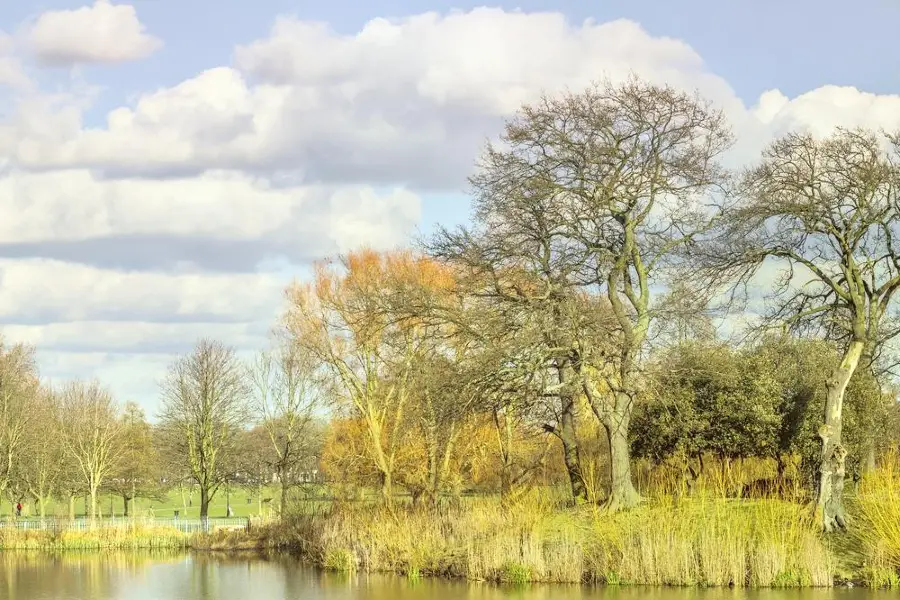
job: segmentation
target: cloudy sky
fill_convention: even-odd
[[[439,222],[456,223],[467,219],[465,179],[485,139],[497,133],[505,117],[540,92],[579,87],[604,75],[618,79],[632,70],[649,79],[698,89],[726,110],[741,141],[730,158],[745,162],[773,135],[795,127],[825,132],[836,125],[900,126],[900,54],[894,41],[900,6],[895,0],[808,0],[558,1],[523,0],[490,8],[464,2],[395,0],[308,2],[281,0],[121,0],[19,0],[0,2],[0,325],[7,340],[35,343],[47,378],[99,377],[122,399],[139,400],[151,415],[156,411],[157,383],[169,362],[203,336],[217,337],[248,353],[264,345],[288,280],[304,274],[311,260],[362,244],[390,249]]]

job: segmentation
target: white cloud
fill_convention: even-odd
[[[39,63],[54,66],[69,66],[88,63],[117,63],[130,61],[146,57],[162,46],[162,41],[146,32],[138,17],[135,8],[126,4],[113,4],[107,0],[97,0],[92,6],[86,6],[72,10],[52,10],[39,15],[28,31],[28,41],[32,51]]]
[[[189,350],[199,338],[223,339],[235,347],[243,350],[260,348],[266,343],[272,323],[267,319],[259,323],[226,323],[210,322],[164,323],[145,321],[86,321],[53,323],[46,325],[9,325],[3,328],[4,336],[47,349],[83,353],[111,353],[134,354],[138,349],[141,354],[170,356],[175,353]]]
[[[829,127],[850,122],[876,123],[897,121],[900,105],[898,97],[868,95],[851,88],[823,87],[790,100],[774,89],[762,95],[757,107],[746,107],[723,78],[707,71],[701,57],[683,41],[652,36],[631,20],[574,25],[557,13],[524,13],[483,8],[443,15],[428,13],[397,20],[373,19],[354,35],[338,35],[325,25],[285,17],[278,20],[267,38],[236,48],[234,66],[213,68],[175,86],[144,94],[133,104],[110,111],[103,127],[82,127],[78,111],[67,105],[34,115],[34,103],[21,107],[27,117],[5,135],[9,152],[17,164],[33,169],[90,168],[109,176],[175,177],[196,175],[210,169],[241,170],[267,175],[288,174],[305,182],[399,184],[455,190],[461,187],[486,136],[498,131],[503,118],[544,91],[579,88],[605,75],[617,80],[632,71],[648,79],[698,90],[728,112],[741,141],[734,161],[747,160],[773,135],[789,127]]]
[[[647,79],[698,90],[725,109],[741,141],[730,158],[733,165],[751,160],[772,136],[794,127],[822,133],[839,124],[900,128],[900,97],[868,94],[849,87],[824,86],[793,98],[769,89],[750,107],[741,102],[725,79],[709,71],[700,56],[683,41],[653,36],[631,21],[570,23],[558,13],[522,13],[483,8],[443,15],[428,13],[396,20],[374,19],[353,35],[338,34],[325,25],[285,17],[277,20],[268,37],[235,49],[233,65],[209,69],[172,87],[146,92],[132,103],[110,110],[99,124],[88,117],[86,96],[25,94],[11,118],[0,122],[0,170],[0,251],[0,321],[13,324],[7,334],[41,344],[51,372],[106,376],[123,394],[152,393],[154,377],[169,359],[169,345],[184,346],[202,331],[245,348],[263,342],[265,326],[277,316],[287,275],[260,271],[257,263],[282,254],[295,261],[367,243],[384,249],[403,242],[420,216],[419,192],[439,189],[459,193],[483,143],[520,104],[567,87],[575,90],[605,75],[617,80],[632,71]],[[145,33],[132,7],[98,2],[93,7],[41,15],[28,32],[33,51],[45,63],[67,64],[129,60],[148,54],[161,43]],[[0,83],[20,70],[12,50],[0,48]],[[197,265],[219,269],[218,274],[198,272]]]
[[[37,358],[42,368],[42,372],[54,385],[68,380],[82,378],[96,378],[112,389],[115,395],[120,401],[135,400],[144,408],[148,418],[154,418],[157,414],[159,406],[156,401],[159,391],[159,385],[166,373],[167,367],[175,357],[159,354],[111,354],[103,352],[75,352],[38,349]]]
[[[11,260],[0,260],[0,322],[11,323],[35,320],[43,322],[88,321],[113,317],[117,320],[188,321],[206,321],[219,320],[252,321],[259,315],[275,316],[287,281],[282,275],[262,273],[234,274],[129,272],[98,269],[90,266],[41,259]]]
[[[0,86],[7,86],[16,89],[23,89],[29,87],[31,83],[30,78],[26,75],[19,59],[14,55],[14,41],[12,37],[0,30]]]
[[[320,255],[364,243],[377,247],[391,247],[403,242],[420,219],[420,198],[399,187],[380,193],[367,186],[344,186],[337,188],[318,186],[276,186],[258,177],[238,172],[209,172],[198,177],[158,180],[99,180],[86,170],[59,170],[47,172],[15,172],[0,180],[0,239],[3,243],[83,240],[106,236],[151,235],[191,236],[227,240],[261,240],[299,244],[309,255]]]
[[[632,21],[571,25],[558,13],[511,13],[491,8],[442,16],[430,13],[395,21],[373,20],[354,36],[339,36],[321,25],[285,18],[278,20],[269,38],[236,49],[234,67],[213,68],[172,88],[145,94],[134,105],[110,111],[104,128],[60,128],[57,136],[33,135],[26,127],[18,131],[12,149],[18,163],[33,168],[89,167],[112,174],[131,173],[154,176],[199,172],[211,168],[260,171],[298,171],[311,181],[402,183],[457,189],[462,183],[487,134],[497,130],[504,116],[545,90],[580,86],[606,75],[616,78],[633,71],[651,79],[700,88],[726,106],[739,105],[727,82],[705,71],[700,57],[682,41],[652,37]]]

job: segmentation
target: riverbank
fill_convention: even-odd
[[[335,505],[329,509],[294,515],[285,521],[256,522],[248,531],[221,530],[190,534],[166,527],[102,527],[80,531],[42,531],[0,530],[0,549],[41,551],[157,549],[192,550],[204,553],[285,550],[298,554],[308,563],[331,571],[397,573],[412,578],[427,576],[510,583],[587,583],[607,585],[774,587],[825,587],[849,582],[875,587],[898,587],[898,548],[892,536],[900,525],[894,516],[900,505],[880,490],[877,495],[862,496],[854,502],[855,534],[824,536],[816,529],[809,506],[775,499],[753,500],[725,499],[705,496],[651,500],[634,510],[609,515],[596,507],[566,508],[537,492],[512,505],[504,505],[496,498],[475,498],[440,509],[397,507],[392,511],[374,504]]]
[[[876,587],[898,586],[898,566],[884,548],[874,553],[868,539],[849,534],[825,537],[815,528],[809,506],[778,500],[729,500],[705,498],[655,501],[630,511],[609,515],[596,508],[563,509],[536,496],[511,508],[487,499],[444,510],[363,508],[338,507],[325,514],[296,516],[284,525],[258,533],[261,546],[292,548],[313,564],[329,570],[402,573],[410,577],[435,576],[499,582],[593,583],[607,585],[725,586],[738,587],[825,587],[848,582]]]

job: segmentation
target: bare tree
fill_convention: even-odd
[[[738,204],[726,212],[719,235],[707,250],[708,272],[717,278],[727,277],[745,290],[762,265],[771,265],[778,274],[769,297],[770,311],[765,315],[764,325],[777,325],[805,334],[821,334],[837,342],[842,348],[843,358],[826,380],[826,403],[824,420],[819,432],[822,443],[817,490],[818,519],[825,531],[847,527],[843,499],[846,450],[842,440],[842,410],[845,390],[861,361],[869,363],[883,342],[899,331],[886,325],[891,302],[900,284],[900,256],[897,252],[900,235],[900,177],[898,137],[888,138],[870,131],[841,129],[823,140],[808,134],[791,133],[775,141],[763,152],[760,164],[744,173]]]
[[[245,368],[237,358],[234,350],[216,341],[203,339],[198,343],[193,352],[176,360],[171,366],[162,386],[162,412],[160,418],[161,432],[171,459],[182,463],[200,489],[200,517],[208,517],[210,502],[229,474],[225,468],[229,461],[229,455],[239,451],[236,445],[238,433],[247,425],[250,415],[248,403],[249,391],[245,376]]]
[[[130,516],[132,500],[139,497],[156,498],[160,496],[159,476],[160,472],[160,462],[158,449],[153,443],[151,426],[146,420],[143,410],[134,402],[127,402],[122,417],[122,435],[119,460],[106,488],[123,499],[124,516]]]
[[[61,491],[61,483],[67,467],[67,459],[64,447],[57,433],[59,402],[57,395],[51,388],[42,386],[39,392],[29,407],[30,415],[26,431],[26,438],[19,462],[19,477],[22,481],[22,486],[34,500],[40,516],[44,517],[46,513],[46,506],[51,497]]]
[[[37,369],[33,347],[20,344],[7,347],[0,338],[0,494],[5,492],[17,470],[17,464],[26,440],[26,433],[31,416],[30,405],[37,396],[39,388]]]
[[[272,350],[260,353],[256,359],[251,370],[251,379],[254,390],[254,405],[271,448],[273,459],[271,466],[277,475],[280,486],[280,511],[283,519],[286,513],[289,489],[298,483],[299,472],[308,460],[316,442],[311,426],[315,415],[314,411],[321,404],[320,389],[316,377],[318,365],[310,354],[299,345],[283,341]]]
[[[639,389],[638,369],[655,309],[651,288],[664,282],[661,277],[676,260],[678,250],[709,226],[710,219],[700,199],[728,179],[716,158],[730,146],[731,136],[722,114],[700,98],[668,87],[653,86],[633,78],[620,85],[606,83],[527,106],[507,125],[501,146],[489,146],[473,179],[478,230],[442,234],[436,253],[477,269],[492,281],[497,301],[545,315],[543,345],[555,380],[550,390],[558,397],[560,421],[555,427],[562,442],[574,495],[585,496],[572,424],[575,398],[583,392],[607,433],[611,457],[609,508],[631,506],[640,500],[631,481],[628,439],[630,417]],[[608,328],[603,338],[614,341],[614,351],[596,335],[599,323]]]
[[[102,484],[114,469],[119,456],[118,447],[121,441],[122,423],[120,419],[120,409],[109,391],[95,381],[89,382],[75,381],[64,386],[60,392],[60,410],[57,416],[57,422],[65,450],[77,468],[90,498],[89,516],[93,519],[97,513],[97,496]]]

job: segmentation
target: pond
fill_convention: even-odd
[[[586,586],[550,586],[502,587],[494,585],[425,579],[414,581],[392,576],[349,576],[318,571],[284,555],[273,558],[245,557],[240,558],[205,555],[128,553],[63,554],[55,555],[34,553],[0,552],[0,598],[11,600],[291,600],[356,600],[452,600],[461,599],[484,600],[695,600],[861,600],[894,598],[889,592],[879,592],[860,588],[823,590],[762,590],[758,591],[655,588],[601,588]]]

